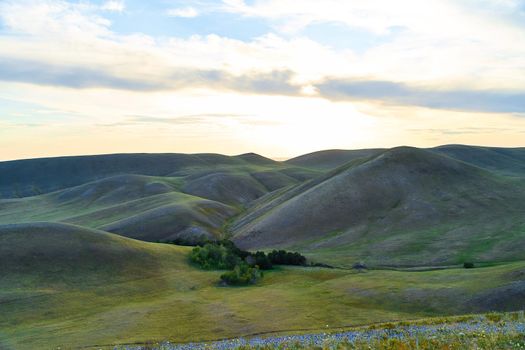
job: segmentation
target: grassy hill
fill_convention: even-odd
[[[114,154],[110,155],[82,156],[34,159],[0,162],[0,198],[15,198],[32,196],[59,190],[117,175],[137,175],[180,177],[224,169],[240,169],[247,173],[261,171],[270,168],[285,169],[287,166],[256,154],[249,154],[232,157],[218,154]]]
[[[221,203],[177,191],[180,181],[176,178],[139,176],[135,175],[122,175],[39,196],[0,201],[0,223],[19,223],[45,221],[65,222],[92,228],[102,229],[135,238],[152,241],[161,240],[171,240],[177,238],[197,239],[202,236],[210,238],[217,236],[226,219],[235,214],[239,210]]]
[[[0,163],[0,190],[6,196],[39,192],[48,192],[36,196],[0,199],[0,224],[46,221],[70,223],[149,241],[183,239],[190,242],[232,233],[239,244],[249,248],[285,247],[302,251],[319,260],[346,265],[361,259],[375,265],[410,265],[453,264],[468,260],[496,261],[521,259],[522,255],[515,247],[522,243],[525,225],[523,217],[524,183],[520,174],[525,156],[524,149],[510,149],[449,145],[426,150],[410,148],[357,150],[353,151],[335,150],[316,152],[281,163],[252,153],[231,157],[213,154],[130,154],[26,160]]]
[[[525,243],[525,189],[521,183],[492,173],[475,166],[429,151],[406,147],[386,151],[374,157],[357,159],[322,177],[284,193],[259,206],[252,212],[240,217],[233,226],[234,241],[242,247],[252,249],[283,247],[299,250],[325,262],[349,265],[361,259],[375,265],[430,265],[457,264],[466,260],[483,261],[501,261],[525,259],[521,248]]]
[[[218,286],[219,271],[203,271],[189,265],[187,257],[190,248],[137,241],[107,233],[61,224],[38,223],[32,224],[0,226],[0,342],[2,349],[71,348],[86,346],[96,348],[117,344],[167,340],[174,341],[200,341],[265,332],[283,332],[315,330],[398,320],[498,309],[503,310],[523,308],[525,264],[520,262],[476,269],[451,269],[439,271],[412,272],[377,270],[361,273],[349,270],[299,267],[280,268],[268,272],[260,284],[252,287],[227,288]]]
[[[438,147],[426,149],[427,150],[459,160],[492,171],[505,175],[518,176],[525,176],[525,148],[506,148],[458,145],[444,145]],[[356,159],[362,158],[366,158],[377,155],[385,151],[385,149],[364,149],[362,150],[329,150],[316,152],[300,156],[286,161],[287,164],[314,169],[330,170],[336,168]]]
[[[212,238],[217,237],[228,219],[241,211],[254,200],[276,189],[292,186],[317,175],[316,171],[288,166],[254,154],[231,157],[216,155],[122,155],[58,158],[0,163],[0,190],[10,195],[22,182],[25,189],[37,187],[43,192],[56,188],[62,189],[29,197],[0,199],[0,224],[42,221],[65,222],[108,231],[135,238],[152,241],[182,238],[191,242],[203,237]],[[97,178],[75,186],[69,185],[92,178]],[[160,174],[156,176],[134,174],[138,173]],[[33,167],[43,166],[35,173]]]
[[[506,175],[519,176],[525,176],[525,148],[508,148],[486,147],[476,146],[454,145],[445,145],[431,149],[432,151],[475,165],[493,171]]]
[[[0,225],[0,284],[3,290],[23,288],[36,293],[42,286],[59,285],[70,287],[74,285],[87,285],[104,281],[118,282],[122,278],[132,275],[146,277],[154,274],[159,267],[158,257],[147,250],[148,246],[141,242],[128,239],[101,231],[88,229],[74,225],[39,222],[40,223],[4,225]]]

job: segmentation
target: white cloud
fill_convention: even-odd
[[[27,45],[32,43],[40,43],[58,41],[68,38],[76,40],[84,40],[88,38],[91,40],[109,35],[109,31],[110,21],[96,13],[96,7],[88,3],[71,3],[59,0],[44,0],[40,1],[24,0],[18,1],[6,1],[0,4],[0,19],[10,31],[19,34],[26,34],[24,40],[13,40],[21,45]],[[0,40],[12,40],[11,36],[1,36]]]
[[[193,7],[186,7],[182,8],[176,8],[170,9],[167,11],[167,15],[171,17],[172,17],[193,18],[198,16],[199,12]]]
[[[104,3],[101,7],[102,10],[116,12],[123,12],[125,8],[125,5],[124,0],[109,0]]]
[[[241,15],[262,17],[269,20],[278,19],[283,26],[303,26],[312,23],[337,22],[366,29],[378,35],[390,31],[393,26],[406,28],[391,40],[357,53],[349,49],[333,49],[301,35],[284,35],[268,34],[249,41],[244,41],[213,35],[184,38],[157,38],[143,34],[123,35],[111,31],[111,22],[102,16],[95,6],[87,2],[71,3],[60,0],[22,1],[6,1],[0,5],[0,18],[12,32],[26,34],[23,41],[16,36],[0,35],[0,55],[17,59],[37,58],[42,62],[54,65],[85,65],[92,69],[96,67],[102,68],[119,76],[134,79],[167,79],[170,72],[189,69],[218,70],[240,75],[248,73],[291,70],[296,73],[295,82],[307,86],[326,76],[395,81],[444,88],[516,89],[525,86],[524,64],[525,46],[515,44],[525,41],[525,31],[511,22],[502,21],[502,15],[492,16],[486,11],[466,6],[467,2],[429,0],[424,2],[413,0],[402,0],[395,2],[375,0],[354,2],[304,0],[299,7],[293,0],[262,0],[249,5],[239,0],[226,0],[221,9]],[[498,0],[483,0],[506,15],[512,11],[515,1],[505,1],[506,5],[497,7]],[[191,16],[199,13],[194,7],[174,9],[172,15]]]

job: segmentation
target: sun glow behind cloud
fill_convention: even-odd
[[[270,156],[284,157],[326,148],[388,147],[403,144],[427,146],[449,143],[463,143],[510,146],[524,145],[525,136],[525,46],[515,44],[525,41],[524,3],[520,1],[409,1],[394,2],[376,0],[364,2],[316,1],[273,1],[174,2],[102,1],[23,0],[0,2],[0,101],[7,101],[0,108],[0,160],[52,155],[124,152],[216,152],[232,154],[254,151]],[[249,38],[238,35],[252,32],[265,31]],[[152,33],[129,30],[135,27],[147,28]],[[333,34],[342,40],[328,40]]]

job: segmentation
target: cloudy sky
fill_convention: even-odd
[[[525,0],[255,0],[193,1],[159,0],[64,1],[60,0],[0,0],[0,160],[65,155],[134,152],[206,152],[237,154],[253,151],[271,157],[283,158],[322,149],[339,148],[347,149],[407,145],[424,147],[453,143],[505,146],[525,146]]]

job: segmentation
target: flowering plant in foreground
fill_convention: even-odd
[[[272,337],[242,338],[203,343],[174,344],[167,342],[152,346],[117,347],[114,349],[123,350],[155,349],[164,350],[208,350],[237,349],[241,350],[258,349],[349,349],[362,350],[366,349],[399,350],[462,349],[525,349],[525,320],[522,312],[507,315],[497,314],[491,314],[483,316],[475,316],[468,320],[461,320],[444,323],[414,324],[401,323],[397,324],[388,324],[336,333],[318,333]]]

